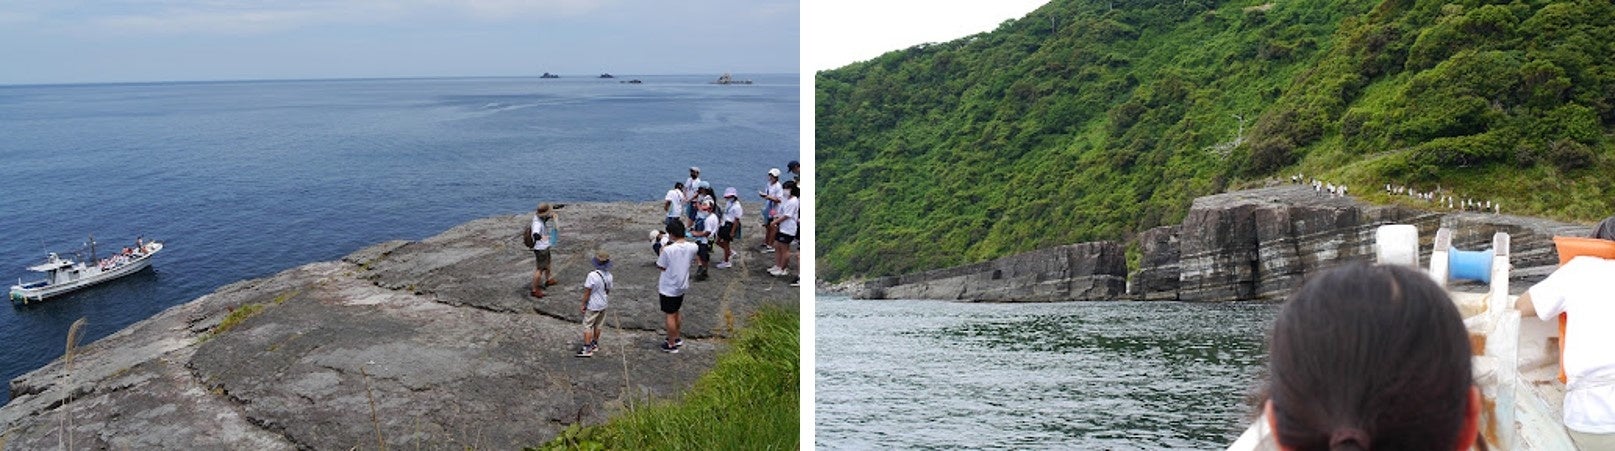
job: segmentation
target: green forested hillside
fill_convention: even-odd
[[[1352,185],[1352,194],[1388,202],[1375,186],[1391,183],[1497,201],[1505,212],[1589,221],[1615,212],[1615,9],[1608,1],[1548,2],[1295,0],[1291,1],[1203,1],[1056,0],[1021,19],[1006,22],[993,32],[893,52],[816,76],[817,231],[821,277],[878,276],[978,261],[1052,245],[1099,239],[1127,239],[1140,230],[1180,221],[1193,197],[1298,173]]]

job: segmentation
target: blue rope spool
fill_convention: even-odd
[[[1473,280],[1488,284],[1491,282],[1493,256],[1493,251],[1489,249],[1478,251],[1465,251],[1454,249],[1449,254],[1450,278],[1456,280]]]

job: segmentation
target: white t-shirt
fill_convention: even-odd
[[[700,187],[699,185],[702,180],[698,177],[690,177],[685,183],[685,189],[684,191],[685,199],[694,199]]]
[[[703,221],[705,229],[704,230],[709,234],[698,238],[700,242],[705,243],[710,242],[710,239],[715,237],[720,224],[719,215],[717,214],[707,214]]]
[[[785,200],[779,208],[779,213],[775,216],[787,218],[780,223],[779,233],[794,236],[798,234],[798,230],[799,198],[792,197]]]
[[[549,249],[551,245],[547,231],[543,221],[535,214],[532,219],[532,233],[538,234],[538,238],[533,246],[533,250],[544,250]]]
[[[680,217],[685,204],[685,197],[683,192],[675,188],[669,190],[665,196],[665,200],[670,203],[668,207],[667,217]]]
[[[1553,320],[1561,313],[1568,313],[1563,362],[1569,385],[1564,401],[1564,424],[1571,429],[1582,432],[1601,434],[1615,433],[1615,353],[1609,344],[1615,343],[1615,283],[1615,261],[1586,256],[1576,257],[1529,290],[1538,317],[1544,320]]]
[[[587,305],[587,309],[593,311],[598,311],[606,309],[608,305],[608,296],[612,286],[614,278],[609,272],[597,270],[593,270],[587,275],[583,286],[587,289],[591,290]]]
[[[664,246],[657,260],[657,266],[663,269],[658,284],[658,292],[665,296],[682,296],[687,290],[689,286],[689,268],[697,253],[697,244],[687,241],[681,241]]]
[[[730,201],[726,207],[723,220],[725,222],[738,222],[743,214],[743,209],[739,201]]]
[[[780,199],[782,202],[786,197],[782,185],[778,182],[772,182],[765,189],[765,194],[770,197]],[[770,217],[778,217],[777,208],[779,203],[769,199],[766,204],[764,214]]]

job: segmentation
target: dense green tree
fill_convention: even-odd
[[[1018,20],[1007,21],[991,32],[894,51],[873,59],[816,74],[816,126],[818,267],[825,279],[886,275],[984,260],[1047,246],[1096,239],[1127,239],[1147,228],[1179,222],[1193,198],[1299,173],[1354,185],[1353,193],[1388,202],[1368,188],[1386,183],[1447,189],[1509,205],[1509,211],[1583,221],[1615,212],[1615,151],[1610,136],[1615,118],[1615,10],[1609,2],[1362,0],[1231,1],[1055,0]]]

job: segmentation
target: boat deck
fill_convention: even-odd
[[[1533,316],[1520,319],[1516,372],[1514,425],[1516,441],[1509,449],[1528,450],[1559,450],[1576,449],[1562,422],[1563,414],[1562,405],[1567,387],[1557,379],[1559,363],[1557,322],[1543,321]],[[1452,296],[1471,331],[1476,354],[1482,353],[1486,337],[1477,332],[1491,329],[1484,323],[1487,300],[1487,293],[1452,292]],[[1228,450],[1276,450],[1265,417],[1258,417]],[[1498,368],[1495,360],[1479,354],[1474,357],[1475,382],[1490,394],[1498,382]],[[1488,402],[1483,418],[1482,431],[1492,449],[1497,449],[1496,406]]]

